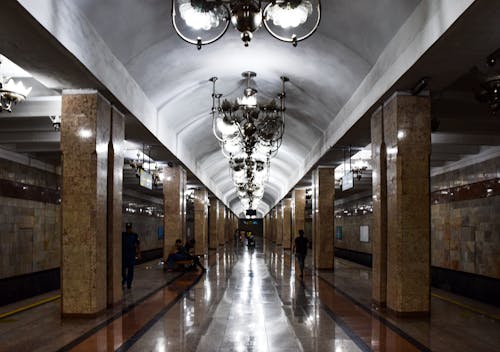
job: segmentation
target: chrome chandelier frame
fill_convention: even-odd
[[[241,38],[247,48],[253,36],[253,32],[259,29],[263,24],[268,33],[275,38],[281,41],[289,43],[296,47],[298,43],[312,36],[316,31],[321,21],[321,0],[317,0],[315,8],[316,18],[311,28],[304,35],[298,35],[293,32],[289,37],[278,33],[273,27],[281,27],[269,22],[273,22],[273,9],[279,8],[284,11],[292,11],[302,6],[313,9],[311,0],[274,0],[270,1],[254,0],[172,0],[172,7],[171,18],[173,27],[178,36],[189,44],[196,45],[199,51],[205,45],[213,43],[221,38],[228,30],[230,23],[241,33]],[[177,7],[180,6],[179,1],[182,5],[188,2],[199,14],[212,16],[216,23],[223,22],[220,29],[210,37],[205,39],[201,36],[196,36],[196,38],[192,38],[183,32],[178,23]],[[302,26],[303,22],[294,27]]]
[[[289,80],[286,76],[281,76],[282,90],[277,96],[279,104],[274,100],[266,104],[258,104],[256,95],[258,91],[250,85],[250,80],[256,76],[255,72],[248,71],[241,74],[246,80],[243,98],[237,98],[233,104],[226,99],[221,103],[222,94],[216,92],[216,86],[217,76],[209,79],[212,84],[212,107],[211,111],[213,133],[219,142],[224,156],[229,159],[230,174],[236,187],[239,198],[245,208],[254,210],[264,195],[264,185],[269,176],[270,161],[277,153],[281,146],[285,127],[285,100],[286,96],[285,85]]]

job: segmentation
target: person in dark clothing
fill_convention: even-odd
[[[301,272],[300,276],[303,278],[304,266],[305,258],[307,254],[308,243],[308,239],[304,237],[304,232],[301,228],[301,230],[299,230],[299,235],[295,240],[294,249],[296,257],[299,263],[299,265]]]
[[[186,244],[183,248],[184,248],[184,252],[185,256],[189,259],[193,259],[194,263],[203,271],[205,272],[206,268],[201,264],[199,256],[195,255],[194,254],[195,240],[191,238]]]
[[[126,285],[130,290],[134,273],[134,268],[136,256],[138,256],[140,252],[140,242],[137,234],[132,231],[132,224],[127,222],[126,227],[126,231],[122,233],[122,286]]]

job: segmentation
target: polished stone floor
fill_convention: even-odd
[[[151,262],[138,266],[133,288],[125,291],[123,304],[94,319],[61,319],[57,300],[0,320],[0,351],[266,351],[500,351],[500,321],[497,309],[441,292],[433,291],[431,319],[398,319],[370,307],[370,269],[342,260],[336,260],[336,272],[320,272],[312,276],[310,258],[303,281],[296,275],[294,257],[279,247],[258,245],[256,250],[230,248],[225,251],[211,252],[205,262],[209,272],[164,273],[159,262]],[[0,315],[16,306],[0,308]]]

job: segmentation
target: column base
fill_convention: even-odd
[[[61,317],[64,319],[80,319],[82,318],[87,319],[96,318],[101,315],[107,310],[105,309],[103,309],[95,313],[61,313]]]
[[[429,318],[430,316],[430,312],[428,311],[422,311],[406,312],[402,312],[396,311],[390,308],[386,308],[386,310],[389,314],[399,318]]]
[[[372,302],[371,307],[377,310],[380,309],[385,309],[386,307],[386,302],[381,302],[374,300],[372,300]]]

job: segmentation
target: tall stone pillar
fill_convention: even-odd
[[[208,212],[207,206],[208,196],[208,191],[204,188],[200,188],[195,190],[194,195],[194,228],[195,250],[195,255],[206,255],[208,242],[207,244]]]
[[[383,112],[381,108],[372,114],[371,123],[372,173],[373,204],[372,227],[372,257],[373,261],[372,268],[372,297],[374,304],[383,307],[386,305],[387,282],[387,192],[386,157],[386,147],[384,139],[384,131]]]
[[[121,275],[122,257],[122,199],[123,172],[124,156],[124,134],[125,130],[124,119],[124,115],[114,108],[111,109],[110,140],[108,147],[108,188],[107,199],[108,197],[107,222],[108,229],[107,236],[107,306],[111,306],[120,301],[122,297]]]
[[[277,225],[276,232],[276,243],[279,247],[283,245],[283,206],[281,202],[279,202],[276,206],[276,227]]]
[[[313,236],[312,240],[313,244],[313,248],[314,264],[316,269],[334,269],[334,193],[335,189],[334,178],[334,168],[320,168],[313,171],[313,224],[312,228]]]
[[[168,256],[169,252],[174,245],[176,239],[180,239],[184,242],[186,239],[186,201],[185,196],[186,178],[187,180],[186,171],[181,167],[176,165],[172,167],[166,166],[164,170],[163,190],[164,198],[164,249],[163,254],[165,259]]]
[[[215,249],[218,247],[217,228],[218,219],[219,213],[219,203],[218,199],[214,198],[210,198],[209,219],[209,248],[211,249]]]
[[[108,145],[110,138],[110,104],[96,91],[71,91],[63,91],[62,102],[61,128],[62,172],[62,202],[61,206],[62,224],[61,288],[62,294],[62,315],[95,315],[104,310],[107,304],[107,188],[108,164]]]
[[[430,206],[429,185],[430,179],[429,162],[431,149],[430,106],[430,97],[401,95],[397,94],[387,103],[384,113],[384,134],[387,152],[387,307],[391,310],[403,315],[428,313],[430,301]]]
[[[291,249],[291,242],[294,238],[291,231],[292,225],[292,198],[288,198],[283,200],[283,249]]]
[[[294,205],[293,214],[292,228],[292,232],[293,238],[297,236],[300,229],[304,230],[305,224],[305,198],[306,194],[305,189],[295,189],[293,192],[293,201]]]
[[[224,246],[225,244],[225,232],[226,223],[225,225],[226,219],[226,210],[225,206],[223,202],[219,201],[219,215],[217,225],[217,231],[218,245],[220,246]]]

